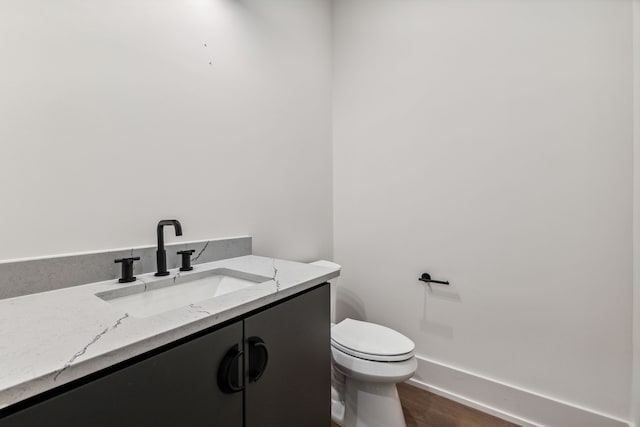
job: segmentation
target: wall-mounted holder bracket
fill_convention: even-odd
[[[423,273],[419,279],[417,279],[426,283],[433,283],[445,285],[449,285],[450,284],[449,281],[444,281],[432,280],[430,274],[428,273]]]

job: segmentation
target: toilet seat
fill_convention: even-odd
[[[380,362],[398,362],[405,361],[412,358],[415,354],[411,352],[398,355],[378,355],[361,352],[349,348],[332,341],[331,347],[346,354],[357,358],[369,361]]]
[[[348,355],[361,359],[379,362],[401,362],[413,358],[415,345],[410,339],[392,329],[376,324],[347,318],[333,327],[331,331],[331,343],[332,347]]]
[[[348,377],[362,381],[376,383],[396,383],[405,381],[413,376],[417,368],[417,361],[415,357],[399,362],[386,363],[378,361],[372,361],[352,356],[332,347],[331,350],[334,365],[338,371]]]

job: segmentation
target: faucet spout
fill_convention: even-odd
[[[157,229],[157,235],[158,245],[156,254],[157,256],[157,271],[154,276],[164,276],[169,275],[166,265],[166,251],[164,245],[164,226],[174,226],[176,236],[182,236],[182,226],[178,220],[172,219],[174,220],[162,220],[158,222]]]

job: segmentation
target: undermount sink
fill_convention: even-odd
[[[273,279],[268,277],[223,268],[175,275],[162,279],[148,282],[144,279],[138,279],[133,285],[117,289],[97,293],[96,296],[134,317],[148,317],[179,308],[197,304],[202,301],[228,294]]]

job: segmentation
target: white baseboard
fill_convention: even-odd
[[[630,427],[629,422],[615,417],[525,390],[430,360],[417,355],[418,365],[416,374],[407,382],[415,386],[524,427]]]

